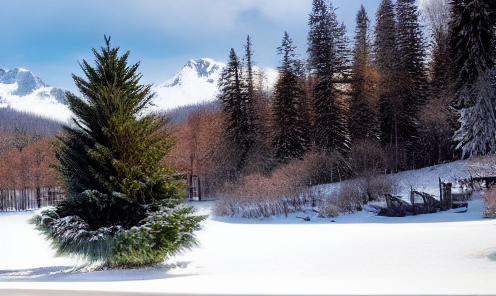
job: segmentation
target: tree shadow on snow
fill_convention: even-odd
[[[111,270],[89,271],[85,270],[79,267],[63,266],[57,266],[12,270],[0,270],[0,282],[100,282],[123,281],[151,280],[158,279],[162,279],[180,277],[188,275],[173,275],[166,273],[173,268],[184,267],[189,263],[184,262],[176,264],[168,265],[167,264],[155,267],[136,269],[125,269]],[[181,264],[186,265],[181,267]]]

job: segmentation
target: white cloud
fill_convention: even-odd
[[[243,16],[248,13],[258,21],[279,26],[290,26],[295,23],[295,19],[307,20],[307,12],[310,8],[310,1],[302,0],[285,1],[283,0],[219,0],[199,1],[195,0],[167,1],[151,0],[146,1],[135,2],[134,7],[140,16],[147,17],[141,20],[147,23],[152,23],[156,26],[162,26],[162,30],[174,35],[180,34],[188,36],[199,33],[206,34],[219,34],[223,32],[231,32],[244,25],[244,21]]]

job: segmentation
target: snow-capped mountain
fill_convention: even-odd
[[[15,110],[27,112],[64,122],[68,121],[72,114],[68,108],[64,90],[46,85],[41,79],[28,70],[20,68],[5,70],[0,67],[0,108],[10,107]],[[188,105],[192,105],[215,100],[218,89],[218,81],[225,64],[208,58],[190,60],[170,78],[152,89],[157,95],[153,101],[154,106],[148,109],[152,111],[160,111],[167,110]],[[272,69],[264,69],[265,85],[270,91],[277,78],[277,71]],[[255,71],[259,71],[258,67],[254,67]]]
[[[39,88],[47,86],[40,78],[36,76],[31,72],[25,69],[20,68],[16,68],[8,71],[0,68],[0,83],[4,84],[15,85],[18,87],[10,93],[13,95],[24,96],[30,94],[35,90]]]
[[[217,87],[221,72],[226,65],[222,62],[218,62],[208,58],[202,58],[200,59],[191,59],[178,71],[169,79],[155,87],[153,90],[157,95],[154,101],[154,110],[167,110],[183,106],[197,104],[205,102],[215,101],[218,89]],[[277,70],[267,68],[262,71],[264,75],[265,84],[270,92],[278,76]],[[259,67],[255,66],[254,71],[260,71]]]
[[[170,78],[153,89],[157,95],[153,103],[157,110],[165,110],[187,105],[195,104],[215,99],[217,91],[217,84],[222,70],[226,64],[206,58],[200,59],[191,59],[178,71]]]
[[[63,89],[52,87],[47,85],[38,77],[28,70],[20,68],[15,68],[11,70],[7,70],[0,68],[0,108],[9,107],[16,110],[31,113],[59,121],[65,122],[70,118],[71,114],[67,105]]]

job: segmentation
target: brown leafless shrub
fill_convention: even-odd
[[[313,151],[306,154],[302,161],[307,169],[307,178],[306,182],[310,185],[315,185],[341,181],[349,177],[350,168],[348,162],[340,153],[335,151],[329,154],[318,151]]]
[[[236,184],[229,184],[224,186],[223,192],[219,194],[219,198],[216,202],[214,209],[214,214],[222,216],[261,217],[267,217],[291,213],[301,211],[308,206],[310,207],[316,203],[316,197],[310,193],[310,186],[312,178],[314,177],[315,167],[321,157],[316,154],[312,154],[300,160],[294,160],[272,172],[271,176],[266,176],[256,173],[244,177]]]
[[[254,174],[244,177],[238,185],[225,186],[224,191],[219,197],[215,204],[214,211],[214,215],[225,216],[238,216],[246,218],[250,218],[267,217],[291,213],[302,209],[301,204],[302,204],[301,195],[308,189],[300,184],[303,182],[298,181],[298,175],[289,173],[287,169],[276,171],[271,177],[266,177],[260,174]]]
[[[341,187],[335,199],[335,203],[340,212],[350,214],[362,209],[363,199],[363,193],[360,189],[358,185],[356,180],[344,182]]]
[[[367,178],[360,178],[346,181],[341,183],[340,189],[330,197],[323,199],[318,211],[321,218],[334,217],[341,213],[350,214],[362,210],[363,205],[372,200],[378,200],[387,193],[394,193],[396,189],[396,186],[392,178],[382,175],[379,175]]]
[[[350,153],[349,162],[352,173],[354,177],[364,177],[373,176],[384,172],[387,166],[387,162],[386,155],[382,147],[377,143],[369,140],[365,140],[357,143],[352,147]]]
[[[494,187],[485,193],[484,198],[484,204],[483,217],[486,218],[496,218],[496,187]]]
[[[365,167],[371,169],[376,175],[372,175],[363,171],[360,178],[350,181],[344,182],[339,193],[329,196],[312,192],[311,186],[321,183],[335,181],[349,176],[350,167],[347,161],[340,155],[336,153],[329,155],[317,152],[310,152],[301,159],[294,160],[277,169],[268,177],[261,174],[253,174],[243,177],[235,184],[230,183],[224,186],[214,207],[214,214],[221,216],[237,216],[250,218],[257,217],[268,217],[276,215],[283,215],[308,209],[318,212],[320,217],[334,217],[341,213],[351,213],[361,208],[361,205],[385,193],[391,193],[391,181],[382,175],[376,173],[381,170],[381,161],[366,160],[367,155],[384,155],[374,150],[374,154],[367,154],[364,148],[362,153],[357,153],[364,161],[368,161]]]
[[[364,203],[374,200],[379,196],[391,192],[391,180],[383,175],[380,175],[387,169],[387,159],[386,154],[380,145],[370,140],[366,140],[358,143],[353,146],[350,153],[350,158],[349,162],[352,173],[355,178],[355,184],[360,190],[361,197]]]
[[[318,212],[318,216],[321,218],[332,218],[338,216],[341,212],[340,208],[335,203],[331,202],[325,202],[319,207]]]
[[[221,216],[238,216],[244,218],[256,218],[276,216],[285,214],[286,215],[290,213],[295,212],[284,199],[270,198],[264,198],[256,201],[233,196],[226,196],[216,201],[214,209],[214,215]]]
[[[394,182],[392,178],[386,175],[377,175],[373,176],[370,176],[358,179],[356,182],[361,191],[362,197],[363,202],[365,203],[376,200],[388,193],[391,194],[397,192],[397,186]]]

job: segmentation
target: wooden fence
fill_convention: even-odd
[[[212,200],[213,196],[208,178],[204,175],[195,175],[187,174],[187,196],[188,200],[193,201]]]
[[[0,189],[0,211],[22,211],[35,209],[47,206],[53,206],[65,199],[65,194],[61,187],[51,187],[47,188],[36,188],[14,189]]]

